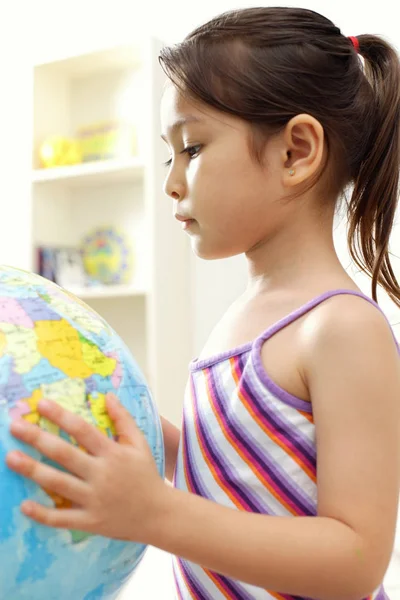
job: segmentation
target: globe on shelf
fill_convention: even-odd
[[[108,284],[121,284],[128,283],[131,277],[133,260],[131,247],[127,238],[124,234],[113,227],[101,227],[96,229],[86,236],[82,243],[82,251],[84,268],[91,279],[93,283]]]
[[[38,401],[45,397],[80,415],[111,438],[116,434],[105,407],[105,394],[112,390],[132,415],[148,441],[161,477],[165,475],[162,431],[159,417],[144,378],[132,356],[120,338],[99,315],[78,299],[42,277],[12,268],[0,266],[0,562],[2,569],[0,580],[0,598],[16,600],[111,600],[116,598],[122,585],[137,566],[145,551],[145,546],[105,538],[78,531],[56,530],[36,524],[20,512],[20,503],[28,498],[47,505],[68,506],[68,501],[45,491],[34,483],[10,471],[5,464],[5,455],[12,449],[21,449],[44,462],[52,463],[33,449],[25,447],[8,432],[12,419],[23,418],[74,443],[67,434],[39,415],[37,408]]]

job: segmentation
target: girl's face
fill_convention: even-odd
[[[280,226],[285,216],[285,206],[281,201],[287,192],[282,183],[283,164],[282,141],[277,135],[269,141],[265,150],[263,167],[250,155],[249,146],[250,128],[246,122],[201,103],[185,99],[173,85],[169,84],[164,93],[161,109],[162,134],[171,155],[164,187],[166,194],[173,198],[173,213],[190,237],[194,252],[202,258],[211,259],[222,258],[248,252],[269,239]]]

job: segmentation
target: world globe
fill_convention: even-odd
[[[11,449],[19,449],[44,462],[52,464],[50,460],[11,436],[9,428],[11,420],[22,418],[73,443],[67,434],[38,414],[37,405],[41,398],[53,400],[65,408],[78,414],[110,437],[115,437],[115,429],[105,409],[105,395],[110,391],[115,393],[143,432],[152,451],[160,476],[164,478],[164,457],[162,431],[159,417],[142,373],[123,341],[102,318],[85,304],[53,283],[37,275],[9,267],[0,267],[0,562],[1,566],[0,598],[6,600],[111,600],[117,597],[122,586],[136,568],[145,551],[145,545],[111,539],[82,532],[47,528],[25,517],[20,511],[20,503],[28,498],[49,506],[68,507],[68,501],[9,470],[5,463],[5,456]]]

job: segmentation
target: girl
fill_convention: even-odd
[[[176,555],[174,567],[179,598],[216,599],[318,598],[324,600],[357,600],[368,597],[383,600],[386,596],[381,585],[392,551],[398,501],[400,444],[400,385],[398,351],[390,327],[375,303],[362,295],[340,264],[331,241],[334,210],[346,186],[354,186],[348,203],[350,251],[358,266],[371,275],[374,300],[379,283],[400,307],[400,290],[389,261],[388,242],[396,207],[399,176],[400,70],[397,54],[384,40],[370,34],[348,39],[330,21],[313,11],[290,8],[257,8],[226,13],[194,31],[181,45],[163,50],[160,59],[169,80],[162,102],[162,131],[170,152],[165,189],[198,257],[213,259],[246,253],[249,273],[247,290],[228,311],[211,336],[200,358],[191,363],[181,433],[163,420],[168,478],[175,476],[175,488],[160,479],[144,437],[114,397],[108,397],[108,408],[120,436],[117,444],[83,421],[52,403],[42,402],[40,412],[76,438],[87,454],[27,423],[14,422],[11,432],[69,470],[66,474],[13,451],[7,458],[9,467],[74,502],[75,509],[59,510],[24,502],[22,512],[41,523],[151,544]]]

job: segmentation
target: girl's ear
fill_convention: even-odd
[[[324,153],[324,131],[322,126],[319,121],[310,115],[306,114],[300,114],[292,118],[287,124],[284,132],[285,150],[285,155],[283,158],[283,165],[284,169],[283,182],[286,187],[293,187],[308,180],[314,176],[321,167]]]

